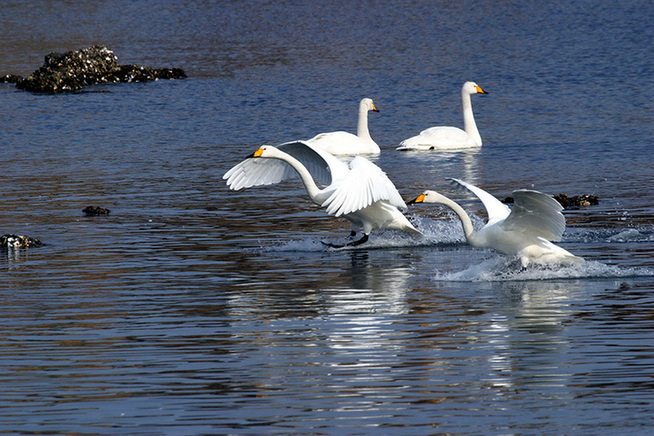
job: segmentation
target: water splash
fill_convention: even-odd
[[[654,227],[650,226],[640,226],[638,227],[604,228],[567,228],[564,237],[564,242],[570,242],[591,243],[595,242],[618,243],[633,243],[654,242]]]
[[[461,271],[453,272],[445,272],[436,274],[435,279],[439,281],[473,282],[500,281],[525,281],[563,279],[648,277],[654,276],[654,268],[627,268],[604,264],[597,261],[587,261],[581,264],[567,266],[551,265],[532,265],[524,269],[518,260],[497,255],[476,265],[471,266]]]

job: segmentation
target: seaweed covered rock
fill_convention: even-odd
[[[35,238],[20,235],[10,234],[6,234],[1,236],[0,237],[0,250],[8,250],[29,248],[38,247],[44,245],[41,241]]]
[[[84,214],[88,216],[105,215],[110,213],[110,210],[99,206],[86,206],[82,211]]]
[[[599,205],[599,200],[598,196],[586,194],[575,196],[570,197],[566,194],[554,195],[554,199],[558,201],[565,209],[576,208],[584,207],[592,205]]]
[[[584,194],[577,196],[569,196],[566,194],[562,193],[552,197],[559,202],[564,209],[574,209],[599,204],[599,197],[595,195]],[[503,203],[508,204],[514,204],[514,198],[509,196],[502,200]]]
[[[10,75],[4,76],[16,83],[17,88],[33,92],[56,93],[79,90],[86,86],[105,83],[149,81],[160,79],[179,79],[187,77],[182,69],[174,68],[164,68],[158,69],[134,65],[119,65],[115,53],[105,46],[93,46],[84,49],[62,53],[52,53],[47,55],[43,66],[27,77],[17,79],[17,76]]]

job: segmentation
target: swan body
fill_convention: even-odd
[[[348,164],[320,149],[301,141],[284,143],[277,147],[265,145],[260,148],[249,157],[229,170],[223,177],[231,189],[236,190],[250,187],[277,183],[298,174],[311,200],[316,204],[325,208],[328,214],[348,219],[352,225],[352,236],[358,230],[363,230],[363,238],[347,245],[358,245],[367,241],[372,229],[393,229],[416,235],[420,234],[398,208],[406,208],[406,205],[392,182],[380,168],[365,158],[357,156]]]
[[[464,129],[447,126],[440,126],[432,127],[422,131],[419,135],[403,140],[397,150],[416,150],[420,151],[435,150],[453,150],[482,147],[482,140],[476,125],[472,109],[471,95],[480,93],[483,94],[489,94],[473,82],[465,82],[462,88],[462,101],[464,125]]]
[[[379,112],[370,98],[365,98],[360,101],[358,119],[357,135],[343,131],[338,131],[325,133],[321,133],[306,141],[306,143],[335,155],[379,154],[381,150],[377,143],[371,137],[368,126],[368,111]]]
[[[469,190],[479,198],[485,206],[488,216],[488,223],[476,232],[468,215],[460,205],[436,191],[426,190],[411,203],[432,203],[445,205],[454,211],[461,221],[468,244],[477,247],[491,248],[504,254],[518,257],[524,267],[532,263],[543,264],[570,264],[583,262],[583,259],[552,243],[551,241],[560,241],[565,228],[565,218],[561,212],[562,206],[550,196],[541,192],[532,190],[517,190],[513,192],[514,205],[512,210],[486,191],[460,180],[451,179]]]

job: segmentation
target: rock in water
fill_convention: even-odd
[[[572,209],[584,207],[592,205],[599,205],[599,197],[595,195],[584,194],[582,195],[569,197],[567,194],[561,193],[552,197],[559,202],[564,209]],[[514,204],[514,198],[509,196],[502,200],[501,201],[505,204]]]
[[[87,206],[82,210],[87,216],[91,216],[109,214],[111,210],[97,206]]]
[[[561,193],[561,194],[554,196],[554,199],[558,201],[565,209],[576,208],[584,207],[592,205],[599,205],[599,200],[598,196],[586,194],[575,196],[570,197],[566,194]]]
[[[86,86],[97,84],[156,80],[160,78],[165,79],[180,79],[186,77],[184,71],[176,68],[170,69],[166,68],[160,69],[135,65],[119,65],[116,57],[112,50],[104,46],[93,46],[88,48],[62,53],[52,53],[47,55],[43,66],[27,77],[17,80],[16,87],[27,91],[49,93],[57,93],[79,90]],[[6,78],[15,77],[7,74]]]
[[[43,245],[41,241],[37,239],[28,237],[26,236],[10,234],[7,234],[0,236],[0,250],[21,249],[26,248],[39,247]]]

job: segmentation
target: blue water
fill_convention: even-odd
[[[41,239],[46,246],[4,253],[0,260],[0,426],[3,434],[164,435],[231,434],[651,434],[654,409],[654,205],[653,145],[654,7],[646,2],[414,2],[197,1],[190,4],[168,1],[97,2],[9,1],[0,8],[0,73],[30,74],[47,53],[106,43],[123,63],[184,68],[188,80],[97,86],[77,94],[35,95],[0,85],[0,234],[16,233]],[[427,237],[419,240],[391,232],[374,232],[364,249],[328,250],[320,241],[342,241],[350,229],[347,222],[328,216],[308,200],[298,181],[234,192],[226,188],[221,175],[261,145],[311,137],[322,131],[355,130],[357,102],[371,96],[381,113],[370,113],[370,132],[383,149],[374,161],[386,171],[406,200],[431,187],[456,199],[482,224],[481,204],[445,180],[453,176],[479,185],[501,198],[520,188],[600,197],[600,205],[564,212],[569,226],[560,245],[587,260],[584,266],[519,270],[499,254],[467,246],[456,217],[436,206],[412,206],[407,215]],[[398,142],[432,125],[462,125],[459,91],[465,80],[474,80],[491,94],[473,97],[473,109],[485,146],[477,151],[417,153],[395,151]],[[108,216],[86,217],[81,210],[91,204],[111,209]]]

